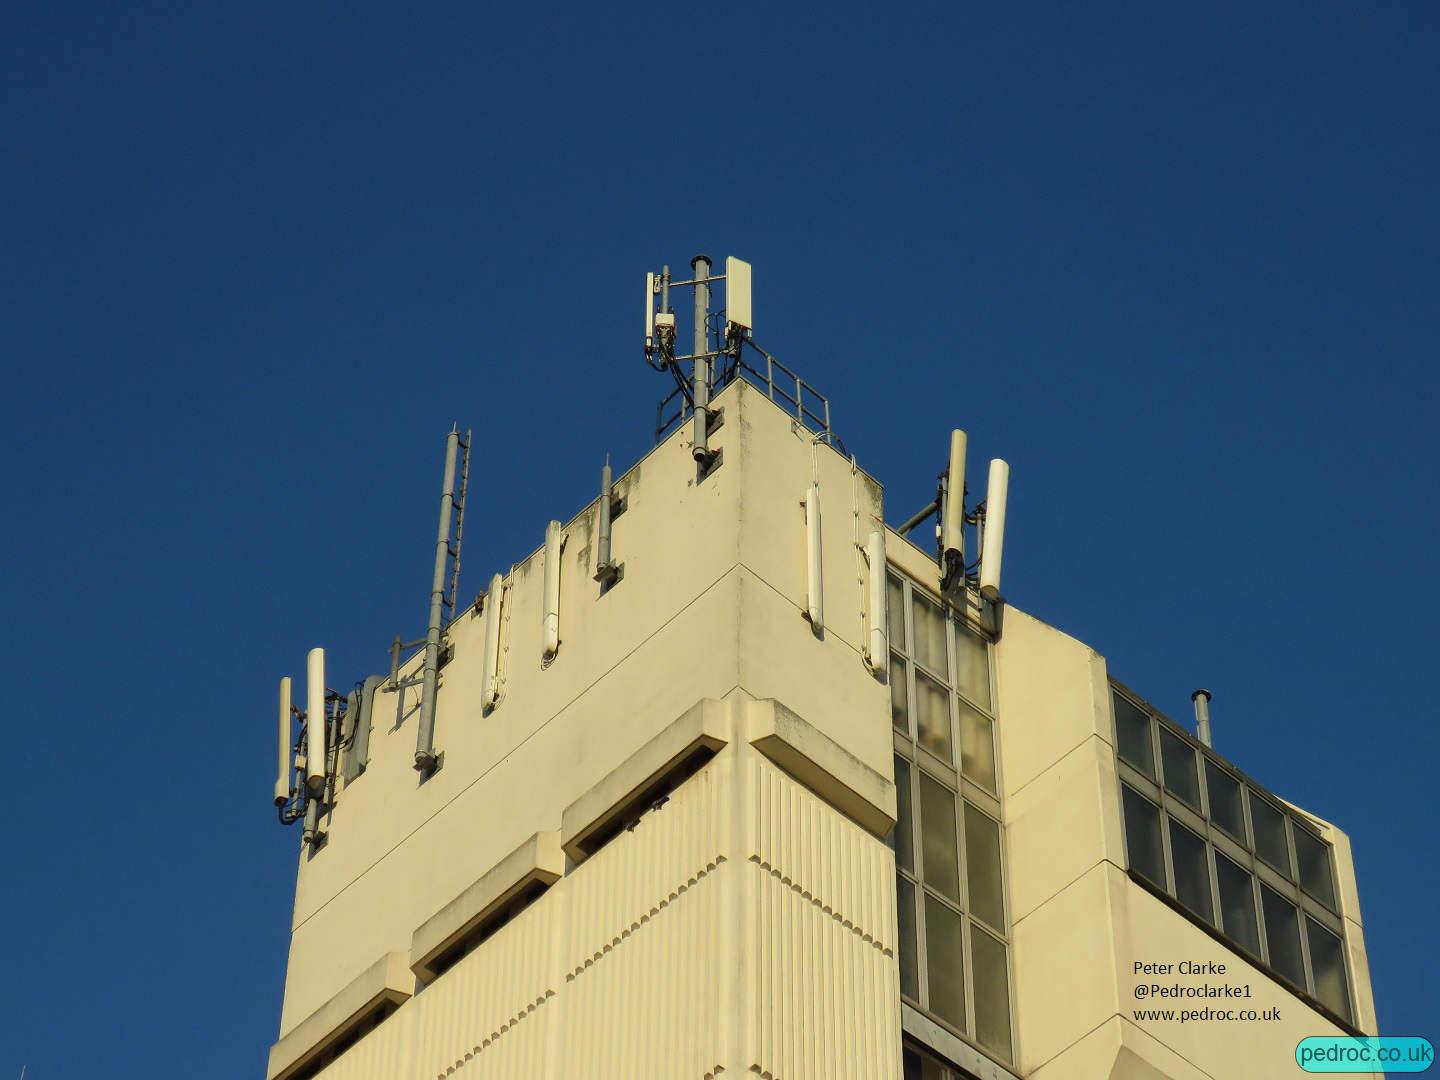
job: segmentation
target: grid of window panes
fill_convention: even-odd
[[[1235,947],[1348,1022],[1352,1019],[1331,847],[1310,824],[1233,769],[1172,722],[1119,689],[1111,687],[1128,859],[1131,872],[1168,894],[1195,917],[1221,933]]]
[[[892,576],[888,580],[888,619],[898,821],[892,842],[896,854],[902,994],[908,1001],[1003,1060],[1012,1060],[1011,1005],[989,643],[933,597],[907,580]]]

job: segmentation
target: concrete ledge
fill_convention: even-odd
[[[432,966],[438,958],[476,929],[488,918],[533,884],[550,885],[564,874],[564,857],[557,832],[547,831],[534,834],[414,931],[411,946],[411,969],[422,982],[429,983],[440,974]]]
[[[747,702],[746,707],[746,729],[748,741],[773,763],[839,811],[879,838],[887,837],[896,823],[896,793],[894,784],[854,756],[829,737],[778,701],[769,699]]]
[[[590,854],[587,842],[613,824],[616,818],[631,808],[630,804],[650,786],[663,780],[666,774],[701,752],[716,753],[728,743],[730,705],[716,700],[702,700],[684,713],[566,808],[563,814],[560,834],[562,847],[576,863],[583,861]]]
[[[267,1080],[286,1080],[310,1063],[384,1002],[399,1005],[412,996],[415,982],[404,953],[392,952],[385,955],[272,1046],[267,1067]]]

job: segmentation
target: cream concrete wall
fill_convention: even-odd
[[[747,1075],[814,1080],[891,1077],[898,1073],[900,1050],[892,856],[885,845],[780,771],[745,741],[757,704],[736,697],[723,705],[730,742],[711,762],[631,831],[622,832],[495,935],[428,986],[322,1073],[324,1080],[395,1080],[399,1077],[655,1079]]]
[[[566,524],[562,557],[559,654],[547,665],[541,661],[543,550],[530,554],[506,575],[500,672],[505,695],[488,713],[479,708],[485,618],[465,611],[448,630],[455,657],[441,671],[434,740],[445,766],[423,785],[412,767],[419,688],[377,698],[367,771],[342,791],[323,823],[328,841],[316,855],[301,851],[281,1035],[289,1033],[383,954],[407,948],[414,930],[532,834],[558,828],[562,810],[695,701],[734,693],[779,699],[889,784],[892,778],[888,726],[869,722],[885,714],[888,691],[862,663],[864,566],[853,543],[860,522],[862,541],[882,515],[880,487],[827,445],[812,446],[811,436],[748,384],[734,384],[713,401],[725,414],[710,443],[725,454],[721,465],[699,484],[685,427],[615,482],[628,507],[613,523],[613,556],[625,566],[624,580],[603,596],[594,580],[596,504]],[[805,609],[806,549],[802,496],[816,469],[822,488],[826,628],[818,638],[801,612]],[[417,670],[417,656],[401,672]]]
[[[1009,606],[996,650],[1000,759],[1003,777],[1017,1046],[1021,1074],[1039,1080],[1172,1077],[1253,1078],[1303,1076],[1292,1055],[1300,1038],[1344,1033],[1274,979],[1128,878],[1107,671],[1103,658],[1087,646]],[[1362,1030],[1374,1031],[1348,842],[1331,826],[1345,916]],[[1135,999],[1135,984],[1220,982],[1249,985],[1250,1000]],[[1206,1007],[1280,1010],[1275,1021],[1195,1022],[1136,1020],[1134,1010]],[[1225,963],[1224,977],[1135,974],[1134,964],[1184,961]]]

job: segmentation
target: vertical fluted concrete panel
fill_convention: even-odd
[[[888,848],[764,760],[758,764],[756,849],[746,861],[746,894],[753,899],[759,988],[757,1037],[750,1066],[761,1076],[780,1080],[889,1080],[898,1075],[900,1051],[898,966],[895,957],[894,866]]]
[[[413,1023],[416,1013],[412,1010],[403,1008],[384,1022],[380,1028],[363,1038],[320,1074],[325,1080],[393,1080],[415,1076]]]

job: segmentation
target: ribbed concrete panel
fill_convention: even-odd
[[[516,1033],[529,1031],[544,1024],[537,1016],[555,994],[551,974],[553,919],[559,915],[560,898],[547,896],[546,909],[529,908],[414,998],[417,1036],[416,1076],[443,1076],[474,1058],[488,1054],[492,1046],[516,1041]]]
[[[887,952],[894,952],[896,927],[893,853],[882,843],[764,759],[759,759],[758,802],[755,850],[747,854],[763,868],[864,939]]]
[[[892,1080],[897,1075],[900,1052],[898,971],[892,953],[827,911],[816,900],[754,863],[747,864],[757,901],[758,992],[760,1003],[752,1069],[773,1080]]]
[[[413,1024],[416,1011],[402,1006],[400,1011],[388,1018],[379,1029],[363,1038],[320,1074],[323,1080],[393,1080],[397,1078],[414,1076],[414,1047]]]

